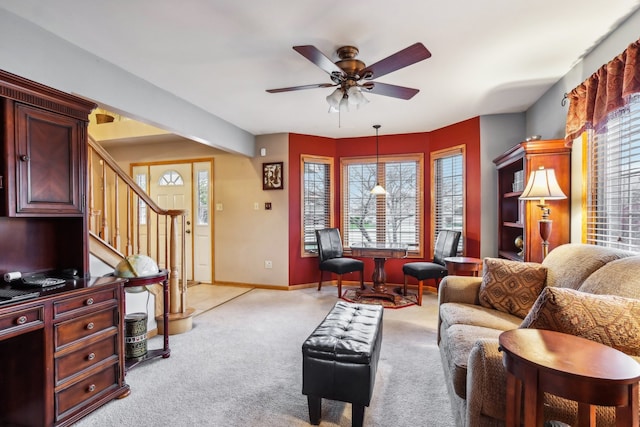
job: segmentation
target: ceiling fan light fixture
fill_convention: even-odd
[[[326,97],[326,99],[330,107],[329,109],[329,113],[349,111],[353,107],[358,108],[370,102],[365,97],[359,87],[355,86],[351,86],[347,89],[340,87],[334,90],[331,94]]]

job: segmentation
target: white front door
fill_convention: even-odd
[[[186,272],[187,280],[193,280],[191,223],[193,210],[192,195],[193,194],[191,164],[186,163],[153,165],[149,168],[150,178],[149,182],[150,196],[160,208],[169,210],[176,209],[186,210],[185,246]],[[171,229],[164,224],[164,217],[162,217],[159,226],[161,245],[166,241],[165,231],[170,233]],[[178,271],[182,271],[181,261],[182,257],[182,248],[178,246],[176,255]],[[178,236],[182,231],[182,224],[178,220]]]
[[[186,269],[187,281],[213,283],[213,230],[211,206],[212,192],[213,159],[172,163],[134,164],[132,168],[133,177],[143,189],[148,189],[149,196],[163,209],[180,209],[186,211],[185,248]],[[166,242],[165,232],[171,232],[170,228],[166,227],[162,217],[160,224],[155,224],[155,217],[151,216],[149,224],[143,223],[140,228],[140,240],[144,242],[147,237],[147,227],[149,228],[152,247],[158,244],[162,247]],[[181,262],[181,247],[177,247],[177,262]],[[161,241],[156,242],[156,227]],[[179,220],[178,233],[181,233],[182,224]],[[164,267],[164,259],[158,259],[159,264]],[[138,212],[139,217],[145,216],[144,212]],[[183,268],[178,264],[179,271]]]

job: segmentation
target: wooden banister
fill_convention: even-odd
[[[89,135],[88,140],[89,149],[88,164],[90,189],[89,193],[92,215],[89,228],[93,235],[96,235],[116,251],[129,255],[135,250],[153,258],[161,268],[169,269],[170,309],[172,318],[180,319],[181,315],[190,316],[193,310],[186,306],[187,279],[186,270],[185,223],[187,211],[180,209],[162,209],[153,200],[118,164],[102,146]],[[121,226],[124,222],[126,229],[126,243],[121,241]],[[141,204],[146,205],[144,218],[140,218]],[[125,192],[119,188],[124,184]],[[103,206],[94,206],[100,202]],[[160,314],[156,308],[156,316]],[[100,170],[94,169],[101,166]],[[162,221],[164,225],[160,227]]]

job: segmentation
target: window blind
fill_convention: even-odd
[[[622,109],[610,114],[602,128],[590,132],[588,137],[587,162],[586,225],[585,241],[588,243],[634,251],[640,251],[640,93],[630,97],[629,103]]]
[[[302,250],[303,254],[313,254],[317,253],[317,246],[315,234],[315,230],[332,227],[332,200],[331,181],[333,165],[333,160],[329,158],[302,156],[302,163],[303,176],[302,191]]]
[[[382,244],[407,244],[411,254],[418,254],[422,251],[423,217],[422,199],[423,189],[423,154],[411,154],[413,155],[379,157],[377,165],[375,158],[342,159],[342,234],[345,247],[355,244],[373,243]],[[387,192],[387,196],[377,196],[369,193],[378,182]]]
[[[464,189],[464,147],[457,147],[451,150],[437,152],[432,155],[432,209],[433,213],[432,220],[432,245],[435,245],[435,241],[439,232],[444,229],[464,232],[464,202],[465,198]],[[464,253],[464,239],[459,239],[458,254]]]

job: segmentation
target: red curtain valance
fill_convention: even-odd
[[[623,106],[627,97],[640,91],[640,39],[630,45],[624,52],[603,66],[585,81],[570,92],[567,96],[570,102],[566,125],[566,141],[572,141],[588,128],[597,128],[607,115]]]

